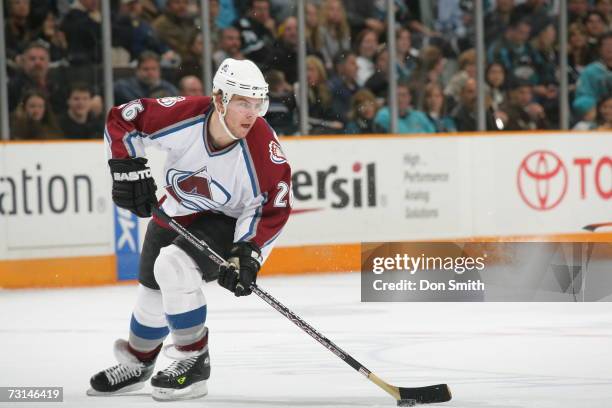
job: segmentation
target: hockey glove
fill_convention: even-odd
[[[247,242],[239,242],[234,244],[230,252],[228,263],[220,266],[218,281],[221,286],[231,291],[237,296],[246,296],[252,293],[250,285],[256,282],[256,277],[261,265],[261,252],[255,243]]]
[[[146,166],[147,160],[143,158],[136,158],[132,159],[113,159],[109,160],[109,164],[113,180],[112,195],[113,202],[119,207],[130,211],[139,217],[151,217],[151,207],[157,204],[157,200],[155,194],[157,188],[148,166]]]

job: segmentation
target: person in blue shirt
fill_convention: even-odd
[[[612,31],[603,35],[599,41],[600,59],[586,66],[580,75],[577,85],[576,92],[576,98],[585,96],[593,98],[598,101],[612,93]]]
[[[412,99],[410,86],[407,82],[401,81],[397,84],[398,117],[398,133],[402,134],[411,133],[435,133],[436,129],[432,123],[423,112],[411,108],[411,102]],[[380,132],[387,133],[390,131],[390,111],[389,106],[385,106],[377,112],[374,121],[375,129]]]

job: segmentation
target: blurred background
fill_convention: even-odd
[[[436,133],[483,130],[498,131],[561,129],[609,129],[612,124],[612,37],[610,33],[612,6],[610,0],[379,0],[371,1],[327,0],[112,0],[4,0],[4,39],[2,87],[3,138],[12,140],[101,139],[105,112],[111,106],[138,98],[206,94],[210,89],[211,75],[225,57],[251,59],[259,65],[270,85],[271,108],[266,118],[280,135],[399,133]]]

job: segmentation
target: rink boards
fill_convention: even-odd
[[[282,139],[282,145],[293,171],[293,213],[262,273],[285,274],[355,270],[359,269],[361,242],[448,240],[583,240],[612,241],[612,227],[604,227],[593,233],[584,232],[583,226],[612,221],[612,133],[602,132],[575,133],[547,132],[543,133],[519,133],[338,137],[298,137]],[[0,143],[0,287],[70,286],[104,284],[135,279],[138,263],[138,254],[147,221],[115,208],[110,198],[110,182],[102,142],[58,142],[44,143]],[[150,150],[148,156],[159,186],[163,186],[163,151]]]

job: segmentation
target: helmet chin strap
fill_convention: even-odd
[[[227,112],[227,106],[229,102],[229,100],[226,104],[224,100],[222,103],[224,110],[223,114],[222,114],[218,111],[219,118],[222,126],[227,135],[233,140],[235,141],[240,140],[238,137],[234,136],[227,126],[226,122],[225,121],[225,116]]]

